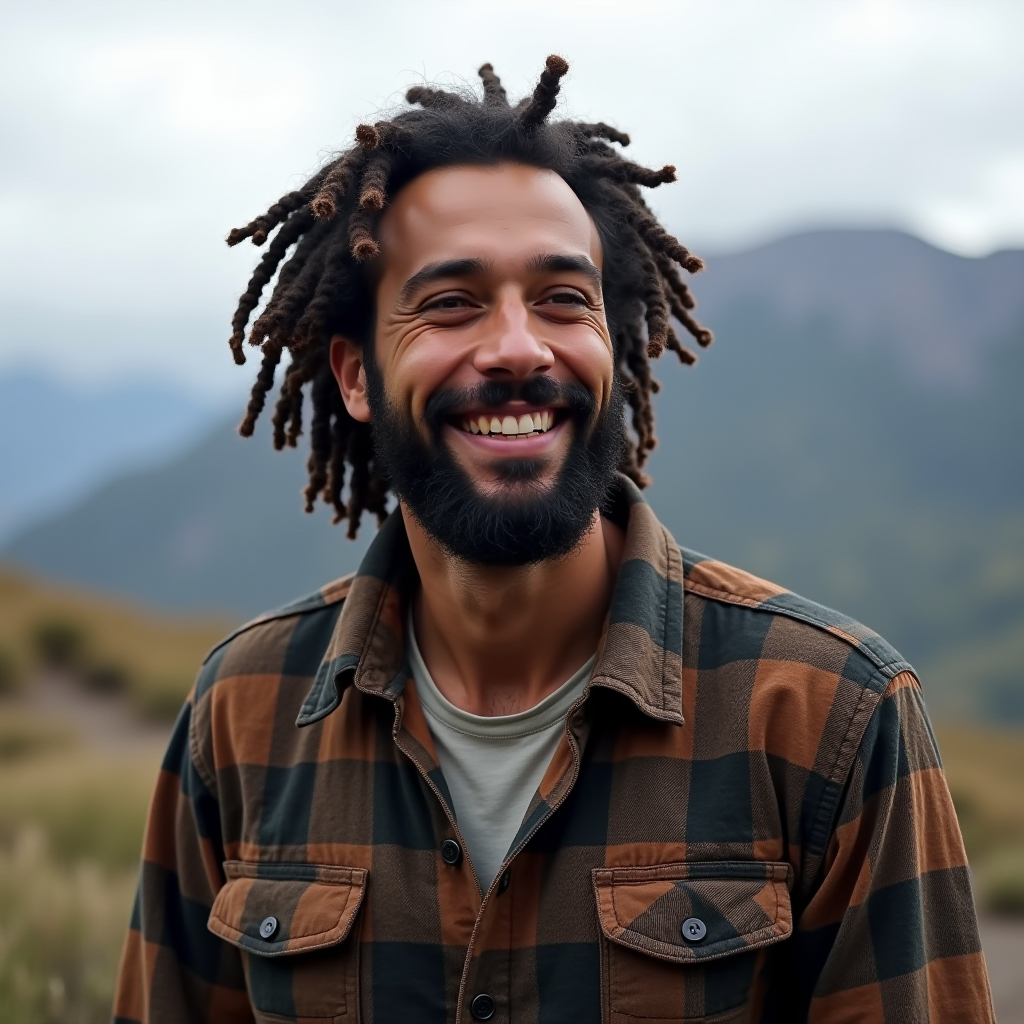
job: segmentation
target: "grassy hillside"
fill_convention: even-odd
[[[167,721],[177,713],[206,651],[230,628],[226,621],[149,613],[127,603],[41,582],[0,567],[0,1021],[16,1024],[96,1024],[108,1020],[115,972],[133,896],[145,814],[160,761],[166,729],[140,728],[141,743],[118,753],[97,746],[70,715],[54,722],[33,698],[46,670],[62,679],[70,698],[76,687],[101,691],[104,707],[129,702],[141,727],[147,720]]]
[[[104,598],[70,588],[44,584],[20,572],[0,567],[0,690],[16,690],[25,685],[33,673],[49,667],[78,677],[84,685],[110,692],[122,692],[145,716],[174,717],[206,652],[230,628],[227,620],[148,613],[127,602]]]

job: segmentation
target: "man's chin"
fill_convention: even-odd
[[[472,490],[481,498],[487,500],[505,500],[520,502],[541,498],[555,489],[558,481],[558,473],[545,461],[525,459],[511,459],[492,466],[485,480],[467,474]]]

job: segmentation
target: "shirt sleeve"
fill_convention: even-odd
[[[891,680],[861,740],[824,863],[824,878],[802,914],[798,934],[798,987],[803,990],[809,1024],[918,1024],[995,1023],[965,852],[942,767],[915,676],[905,671]]]
[[[220,811],[212,780],[198,771],[189,746],[193,707],[191,696],[178,718],[156,784],[146,828],[140,876],[130,927],[125,941],[113,1007],[113,1024],[240,1024],[254,1020],[247,996],[239,951],[206,929],[213,899],[223,883]]]

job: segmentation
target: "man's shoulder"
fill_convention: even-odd
[[[697,661],[721,663],[753,657],[811,666],[822,665],[823,659],[834,665],[837,657],[846,660],[841,673],[877,690],[899,673],[914,670],[898,651],[877,633],[850,617],[736,567],[685,548],[680,548],[684,572],[684,591],[700,605],[715,605],[715,612],[700,611],[702,621],[707,614],[709,622],[699,630]]]
[[[221,679],[251,676],[314,674],[328,646],[335,624],[350,590],[355,574],[349,574],[324,585],[314,592],[259,615],[235,629],[215,645],[204,658],[197,682],[195,697],[197,701]]]

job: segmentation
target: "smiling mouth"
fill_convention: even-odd
[[[564,410],[544,409],[517,415],[509,414],[499,415],[482,413],[478,414],[463,415],[453,418],[452,425],[467,433],[495,437],[501,437],[512,440],[545,434],[560,422],[559,412]]]

